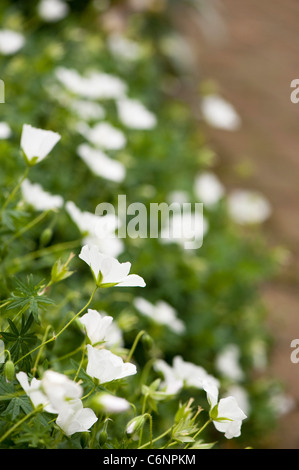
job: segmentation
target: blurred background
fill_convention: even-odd
[[[61,155],[65,171],[57,173],[58,157],[55,166],[47,160],[44,167],[33,170],[32,177],[50,191],[76,203],[83,210],[93,211],[99,200],[114,202],[117,194],[127,194],[130,202],[164,201],[169,197],[199,197],[193,191],[193,176],[211,170],[229,193],[239,189],[259,192],[267,201],[261,227],[232,226],[225,205],[206,211],[210,229],[200,255],[182,254],[179,248],[162,249],[156,241],[128,241],[125,258],[134,261],[137,272],[147,279],[149,300],[155,301],[162,298],[174,306],[187,324],[187,335],[181,339],[162,334],[154,328],[151,332],[157,336],[161,356],[170,361],[177,353],[214,371],[217,358],[225,345],[236,343],[242,352],[241,360],[245,373],[244,386],[251,397],[253,411],[241,445],[271,448],[299,448],[298,365],[291,362],[291,341],[299,335],[298,307],[299,223],[297,218],[299,198],[298,120],[299,106],[290,101],[291,81],[299,76],[298,59],[298,25],[299,5],[296,0],[136,0],[110,0],[29,2],[9,0],[1,2],[1,27],[24,33],[26,44],[19,54],[10,55],[2,51],[0,77],[6,82],[6,103],[1,109],[1,120],[9,123],[12,130],[12,147],[5,140],[1,141],[0,184],[12,184],[21,167],[3,157],[8,152],[17,159],[21,126],[24,122],[62,132]],[[157,130],[139,134],[119,124],[115,110],[109,101],[105,111],[111,122],[128,133],[128,148],[109,154],[127,169],[127,180],[118,182],[93,175],[76,154],[76,149],[82,141],[75,115],[63,86],[69,80],[56,80],[58,67],[76,69],[82,74],[92,68],[118,76],[128,83],[132,97],[140,99],[158,118]],[[57,220],[52,243],[63,243],[77,238],[66,217]],[[265,346],[269,355],[266,368],[255,368],[252,352],[255,344]],[[35,269],[44,272],[54,259],[38,260]],[[35,245],[25,240],[26,249],[33,252],[40,245],[37,231]],[[224,380],[224,389],[234,384],[228,375]],[[238,445],[222,441],[224,447]],[[128,345],[135,338],[127,334]],[[273,397],[271,410],[266,407]],[[29,269],[25,263],[21,270]]]

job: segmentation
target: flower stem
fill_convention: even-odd
[[[171,432],[172,431],[172,427],[170,428],[160,435],[154,439],[151,440],[139,447],[137,448],[140,449],[147,447],[148,445],[152,445],[155,442],[161,439]]]
[[[194,441],[200,433],[205,429],[210,422],[212,422],[212,419],[209,419],[197,432],[193,437]],[[185,447],[186,450],[190,444],[189,442]]]
[[[2,215],[4,210],[12,199],[13,199],[15,195],[21,186],[21,185],[26,178],[27,178],[29,170],[29,167],[26,167],[26,169],[22,177],[15,187],[9,195],[5,201],[1,209],[0,214],[1,215]]]
[[[143,330],[141,330],[136,337],[129,353],[126,360],[128,362],[130,361],[134,353],[138,343],[141,338],[146,332]]]
[[[30,413],[26,415],[13,426],[3,435],[0,438],[0,443],[4,441],[14,430],[35,414],[43,409],[43,408],[41,405],[36,408]]]
[[[53,341],[57,339],[73,322],[90,304],[98,287],[99,286],[96,286],[93,291],[90,298],[87,303],[70,321],[54,336],[48,340],[43,342],[20,358],[15,362],[15,365],[25,358],[29,355],[40,349],[40,348]]]
[[[39,223],[40,221],[46,217],[51,210],[46,210],[40,214],[12,236],[5,244],[5,246],[7,246],[14,240],[18,238],[24,233],[29,230],[35,225]]]

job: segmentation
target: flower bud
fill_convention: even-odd
[[[138,416],[137,416],[130,421],[128,422],[126,430],[127,434],[133,434],[137,432],[143,427],[146,417],[145,415],[140,415]]]
[[[53,235],[53,230],[49,227],[44,230],[43,231],[40,237],[40,245],[43,247],[47,245],[50,241]]]
[[[10,360],[9,360],[5,363],[4,370],[4,374],[7,382],[11,382],[14,378],[15,374],[15,368],[13,362]]]
[[[145,350],[149,351],[152,347],[153,345],[153,341],[152,337],[148,334],[147,333],[142,336],[142,343],[145,349]]]
[[[108,436],[107,432],[106,431],[102,431],[99,436],[99,442],[100,446],[102,446],[107,442]]]

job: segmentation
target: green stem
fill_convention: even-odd
[[[3,205],[0,212],[0,215],[2,215],[4,210],[12,199],[13,199],[15,195],[21,186],[24,180],[27,178],[29,170],[29,167],[27,167],[24,173],[24,174],[17,185],[15,187],[9,195]]]
[[[205,429],[210,422],[212,422],[212,419],[209,419],[197,432],[193,437],[194,441],[200,433]],[[186,450],[191,443],[188,443],[185,447]]]
[[[29,230],[35,225],[37,224],[46,217],[51,210],[46,210],[40,214],[12,236],[5,244],[5,246],[7,246],[14,240],[18,238],[24,233]]]
[[[42,351],[43,348],[41,347],[38,352],[34,365],[32,369],[32,374],[34,378],[36,372],[38,363],[41,355]],[[46,340],[48,333],[52,327],[51,325],[48,325],[44,334],[42,342],[44,343]]]
[[[86,347],[83,347],[81,360],[77,371],[73,380],[76,381],[82,367],[84,361],[85,355],[85,348]],[[84,341],[84,346],[85,346],[85,342]]]
[[[154,439],[151,440],[153,441],[148,441],[148,442],[137,448],[140,449],[147,447],[148,445],[152,445],[155,441],[156,442],[164,437],[172,431],[172,427],[170,428],[166,431]]]
[[[40,349],[42,347],[51,342],[56,340],[73,322],[90,304],[98,287],[99,286],[96,286],[93,291],[90,298],[87,303],[70,321],[54,336],[48,340],[43,342],[20,358],[15,362],[15,365],[21,361],[29,355]]]
[[[27,415],[26,415],[13,426],[1,437],[0,438],[0,443],[4,441],[13,431],[36,413],[42,410],[43,408],[40,404],[39,406],[32,411],[32,412]]]
[[[146,332],[143,330],[141,330],[136,337],[129,353],[127,357],[126,362],[129,362],[131,359],[134,353],[138,343],[141,338]]]

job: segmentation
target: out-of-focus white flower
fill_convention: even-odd
[[[44,211],[45,210],[55,210],[63,207],[64,201],[62,197],[58,195],[53,195],[45,191],[40,184],[36,183],[32,183],[26,178],[22,183],[21,187],[22,195],[26,203],[38,210]]]
[[[240,351],[237,345],[233,344],[229,344],[220,352],[216,359],[216,367],[219,372],[224,376],[232,380],[238,382],[244,379],[244,373],[240,366]]]
[[[5,122],[0,122],[0,139],[7,139],[11,136],[12,132],[10,126]]]
[[[77,153],[95,175],[108,179],[115,182],[122,182],[126,175],[126,169],[122,163],[109,157],[99,149],[95,149],[91,147],[87,144],[81,144],[77,149]]]
[[[1,30],[0,31],[0,54],[6,55],[10,55],[15,53],[21,49],[24,45],[25,44],[25,40],[23,35],[15,31],[7,29],[3,29]]]
[[[136,366],[134,364],[127,362],[128,363],[123,362],[122,358],[114,354],[110,351],[105,349],[97,349],[91,346],[92,345],[87,345],[88,357],[88,362],[86,372],[88,375],[99,380],[100,384],[106,383],[111,381],[120,379],[124,378],[128,376],[135,375],[137,372]]]
[[[147,300],[141,297],[138,297],[133,300],[134,305],[139,312],[144,315],[150,318],[154,322],[168,326],[172,330],[177,333],[183,333],[185,330],[184,322],[177,318],[177,313],[175,309],[170,305],[164,301],[159,301],[154,305]]]
[[[85,100],[81,100],[77,99],[79,100],[74,100],[70,103],[70,107],[81,119],[86,120],[92,120],[103,119],[105,116],[105,109],[98,103],[91,101]]]
[[[239,129],[241,125],[241,119],[232,105],[225,100],[221,97],[215,94],[203,97],[201,105],[201,109],[203,116],[207,123],[214,127],[230,131],[234,131]]]
[[[183,360],[181,356],[174,356],[172,367],[163,360],[161,359],[157,360],[154,365],[155,370],[161,372],[164,377],[164,382],[161,383],[161,388],[165,389],[166,393],[173,394],[177,393],[184,387],[192,387],[202,389],[202,384],[205,379],[219,387],[219,380],[208,374],[204,368],[195,364]]]
[[[109,414],[116,414],[125,412],[130,409],[130,403],[126,399],[112,395],[113,394],[103,392],[99,394],[94,398],[92,402],[97,408],[99,407],[104,413]]]
[[[89,408],[84,408],[81,399],[75,399],[69,401],[60,411],[56,420],[56,424],[63,430],[66,435],[70,436],[78,432],[87,432],[98,419],[93,410]]]
[[[75,400],[81,398],[83,391],[82,387],[77,383],[71,380],[65,375],[52,370],[47,370],[43,375],[41,382],[41,389],[45,394],[48,399],[50,404],[59,412],[68,404],[70,400]]]
[[[270,217],[272,210],[270,204],[266,198],[260,193],[256,191],[238,189],[233,191],[232,191],[227,200],[228,206],[228,211],[232,219],[239,224],[255,224],[262,223]]]
[[[270,398],[270,404],[276,415],[280,417],[289,413],[295,409],[296,407],[296,401],[293,397],[282,392],[275,392]]]
[[[69,7],[64,1],[60,0],[40,0],[37,8],[38,14],[45,22],[56,22],[66,17],[69,12]]]
[[[182,190],[174,190],[168,194],[168,200],[169,204],[176,203],[182,204],[190,202],[189,201],[189,197],[187,192]]]
[[[83,245],[97,245],[103,254],[115,257],[124,251],[124,245],[121,239],[115,237],[115,231],[119,226],[119,221],[117,217],[111,214],[103,216],[96,215],[87,211],[82,211],[71,201],[66,202],[66,209],[72,219],[77,226],[83,236]]]
[[[143,104],[136,100],[125,98],[117,101],[117,105],[118,115],[121,122],[126,126],[130,128],[137,129],[141,129],[145,130],[154,128],[156,126],[157,122],[156,116],[146,108]]]
[[[141,55],[141,48],[139,44],[129,39],[118,33],[113,33],[108,36],[107,43],[108,48],[113,55],[117,58],[122,59],[126,61],[135,61],[139,59]]]
[[[244,389],[245,388],[235,384],[229,387],[225,395],[225,397],[232,396],[236,399],[237,403],[247,416],[250,414],[250,409],[251,409],[249,397],[248,392]]]
[[[87,313],[80,318],[79,319],[82,324],[85,327],[87,335],[92,345],[94,345],[98,343],[105,342],[106,346],[114,344],[114,340],[116,340],[116,344],[119,343],[120,337],[115,337],[115,331],[113,322],[113,318],[103,312],[99,312],[96,310],[88,309]]]
[[[209,172],[205,172],[196,177],[194,187],[195,194],[198,198],[204,205],[208,207],[212,207],[217,204],[224,194],[224,188],[219,180],[213,173]]]
[[[58,67],[55,74],[57,79],[70,91],[73,93],[89,99],[119,99],[126,95],[127,89],[127,85],[118,77],[108,74],[94,71],[85,76],[83,76],[76,70],[63,67]]]
[[[86,123],[79,123],[77,127],[78,132],[86,138],[89,142],[102,149],[107,150],[119,150],[123,148],[126,144],[126,138],[123,132],[113,126],[107,122],[100,122],[93,127],[89,127]]]
[[[21,148],[23,151],[28,165],[32,166],[41,161],[46,157],[60,139],[61,137],[58,133],[48,130],[39,129],[27,124],[24,124],[22,129],[21,142]]]
[[[57,412],[56,408],[51,405],[48,398],[41,389],[41,381],[35,378],[32,379],[30,385],[28,377],[26,373],[21,371],[16,374],[16,377],[23,389],[30,399],[34,407],[38,407],[39,405],[43,405],[43,409],[47,412],[56,414]]]
[[[268,364],[267,350],[265,342],[263,340],[256,338],[251,344],[251,356],[254,369],[255,368],[260,371],[265,370]]]
[[[240,436],[242,421],[247,417],[238,405],[236,398],[232,397],[221,398],[218,403],[218,396],[219,392],[216,385],[208,380],[204,380],[202,385],[207,394],[207,398],[210,405],[210,415],[215,427],[219,432],[223,432],[226,438],[229,439]]]
[[[133,274],[129,274],[131,266],[130,262],[121,263],[115,258],[105,255],[99,251],[98,247],[93,245],[84,245],[81,250],[79,257],[89,265],[97,283],[100,287],[121,286],[135,286],[144,287],[145,285],[143,278],[138,275]]]
[[[160,241],[165,244],[176,243],[186,249],[194,249],[199,248],[202,244],[204,235],[207,233],[209,226],[207,219],[201,214],[197,214],[189,212],[185,213],[183,211],[178,213],[176,212],[172,215],[161,230],[160,237]]]

